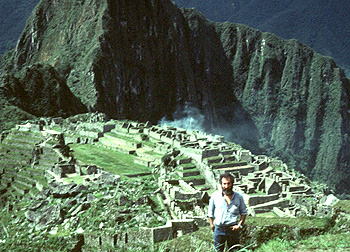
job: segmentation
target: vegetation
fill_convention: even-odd
[[[36,117],[32,115],[15,106],[11,105],[3,96],[0,91],[0,132],[11,129],[12,128],[17,124],[26,120],[30,120],[35,118]]]
[[[93,164],[98,166],[106,171],[116,174],[124,176],[131,174],[140,173],[151,172],[150,168],[134,163],[135,156],[129,155],[99,146],[89,144],[83,145],[77,144],[69,145],[73,151],[73,154],[76,159],[78,159],[81,164]]]
[[[65,2],[51,10],[50,1],[42,1],[42,7],[33,21],[38,27],[29,27],[23,38],[23,51],[16,52],[20,59],[27,57],[35,61],[45,56],[47,65],[39,61],[30,67],[29,62],[17,62],[27,67],[15,73],[9,71],[14,66],[3,63],[11,60],[11,52],[0,59],[1,87],[0,100],[0,131],[12,128],[16,123],[39,116],[53,115],[66,116],[86,110],[82,103],[94,109],[106,110],[119,116],[152,118],[155,122],[165,114],[170,115],[179,101],[185,101],[189,97],[199,97],[197,105],[210,104],[221,104],[225,100],[225,106],[208,106],[209,115],[241,115],[231,119],[240,123],[245,120],[255,127],[238,131],[229,124],[230,131],[243,133],[241,141],[255,147],[260,145],[270,154],[283,157],[289,164],[301,167],[302,172],[327,181],[332,185],[346,185],[347,178],[338,177],[338,172],[346,169],[338,164],[337,157],[346,156],[346,146],[341,146],[347,129],[341,128],[344,123],[339,116],[339,111],[349,105],[336,103],[348,81],[337,82],[330,79],[342,78],[332,61],[325,60],[294,40],[284,44],[277,37],[263,34],[241,26],[221,26],[199,27],[195,24],[205,20],[196,19],[195,15],[183,16],[186,20],[194,20],[193,27],[187,25],[185,34],[166,29],[168,22],[172,27],[176,24],[178,31],[183,31],[182,23],[175,23],[166,8],[157,12],[165,16],[148,16],[145,7],[142,23],[133,12],[109,12],[120,10],[111,3],[110,8],[101,8],[97,5],[78,0]],[[78,216],[74,216],[66,201],[48,196],[48,204],[63,205],[62,215],[70,217],[71,223],[60,223],[42,230],[26,220],[25,213],[33,202],[29,199],[23,198],[12,188],[8,190],[8,205],[0,210],[0,244],[3,251],[70,251],[75,249],[81,238],[76,232],[78,227],[93,232],[114,232],[140,226],[152,227],[164,224],[168,216],[160,199],[152,193],[158,189],[156,177],[126,178],[127,175],[151,172],[150,168],[134,163],[134,157],[94,145],[71,145],[74,157],[82,164],[94,164],[107,171],[124,176],[119,188],[106,186],[102,189],[97,186],[87,192],[97,199]],[[330,219],[306,218],[289,219],[263,216],[248,218],[243,250],[274,251],[323,249],[335,251],[348,249],[349,239],[345,234],[349,229],[348,221],[340,214]],[[207,226],[192,234],[188,234],[155,246],[158,251],[195,251],[212,250],[212,233]],[[182,71],[184,65],[195,72],[193,94],[190,87],[184,97],[180,92],[174,96],[174,90],[186,90],[181,86],[173,86],[174,83],[183,83],[184,77],[191,80],[190,72]],[[201,71],[201,65],[191,68],[191,60],[183,55],[197,55],[201,62],[212,62],[207,71]],[[217,37],[221,37],[229,47],[208,51],[208,42],[212,40],[220,46]],[[189,43],[171,53],[165,48],[175,48],[180,41],[195,41],[196,45]],[[349,202],[338,202],[338,207],[349,213]],[[133,43],[124,43],[135,39],[143,45],[140,53]],[[13,155],[1,165],[16,166]],[[236,98],[243,107],[242,111],[232,110]],[[152,32],[142,25],[148,22],[158,35],[152,37]],[[46,187],[48,183],[38,175],[31,176]],[[20,141],[12,150],[20,151],[24,143]],[[213,76],[218,69],[230,75]],[[80,184],[82,177],[66,178]],[[228,30],[241,30],[242,34],[228,34]],[[99,65],[111,69],[110,73],[102,72]],[[149,94],[158,93],[155,97],[143,96],[145,89]],[[34,174],[40,170],[22,167]],[[132,1],[125,1],[125,6],[133,8]],[[230,89],[232,83],[244,91]],[[207,79],[217,80],[211,88]],[[123,21],[111,18],[123,14]],[[38,36],[32,44],[33,29]],[[13,175],[3,175],[2,179],[12,179]],[[232,38],[242,38],[237,43],[231,42]],[[36,48],[38,53],[32,53],[27,48]],[[215,63],[221,61],[230,63],[224,66]],[[182,48],[194,48],[194,51],[182,51]],[[112,71],[117,65],[122,73]],[[172,40],[161,41],[171,34]],[[205,34],[215,35],[199,40]],[[114,58],[124,60],[115,62],[109,60]],[[154,42],[163,46],[155,49]],[[25,189],[24,185],[18,185],[18,189]],[[233,54],[235,61],[228,62]],[[177,38],[180,33],[187,37]],[[200,176],[187,177],[194,180]],[[213,34],[208,29],[217,29]],[[141,250],[152,250],[146,246]],[[263,49],[261,41],[267,44]],[[39,193],[34,187],[32,193]],[[19,1],[11,1],[19,6]],[[4,9],[0,3],[1,14]]]
[[[263,217],[256,217],[252,218],[248,218],[248,223],[252,225],[259,226],[281,225],[296,227],[300,228],[301,229],[316,228],[323,229],[323,230],[329,226],[329,221],[331,221],[327,218],[306,217],[294,218],[289,218],[273,217],[275,218],[267,217],[269,218]]]
[[[350,214],[350,200],[340,200],[334,207],[337,209],[339,209],[349,214]]]
[[[270,241],[264,244],[259,248],[254,251],[259,252],[263,252],[270,251],[275,252],[296,251],[294,252],[301,251],[322,251],[337,252],[350,251],[350,236],[347,234],[323,234],[325,235],[314,236],[304,239],[295,241],[291,240],[278,238]]]
[[[5,207],[0,209],[0,238],[1,248],[5,251],[75,251],[74,249],[81,240],[81,235],[76,234],[75,231],[78,227],[90,233],[109,235],[113,235],[117,232],[121,232],[134,227],[153,227],[165,224],[169,217],[164,207],[153,194],[158,188],[156,177],[143,178],[135,178],[120,182],[117,186],[91,187],[82,193],[83,195],[92,194],[96,199],[86,211],[82,211],[77,218],[72,215],[72,211],[64,199],[55,198],[51,195],[47,198],[48,206],[53,205],[62,205],[62,214],[70,221],[51,225],[44,229],[38,227],[31,223],[26,219],[25,214],[28,210],[36,201],[30,200],[23,200],[13,205],[12,211],[8,211]],[[149,198],[148,202],[144,201]]]
[[[163,202],[155,192],[158,190],[157,177],[153,175],[131,178],[126,175],[150,172],[149,168],[134,163],[135,156],[125,154],[100,146],[88,144],[83,145],[73,144],[71,148],[71,154],[82,164],[94,164],[103,169],[110,172],[123,175],[122,181],[116,186],[105,186],[101,188],[97,183],[82,194],[90,194],[96,198],[89,207],[76,216],[72,214],[72,210],[65,200],[51,196],[47,197],[48,205],[63,205],[62,213],[68,221],[49,227],[45,230],[38,229],[26,220],[25,213],[34,202],[30,200],[23,200],[13,199],[12,211],[7,211],[7,207],[0,209],[0,241],[3,249],[7,251],[73,251],[79,247],[82,236],[74,232],[79,228],[89,233],[99,235],[111,235],[138,227],[154,227],[165,224],[169,215]],[[327,251],[345,251],[349,248],[349,238],[344,231],[349,229],[349,223],[342,216],[341,211],[349,211],[349,201],[339,201],[336,206],[337,212],[333,218],[318,218],[312,217],[292,218],[280,218],[269,213],[247,218],[245,227],[242,231],[242,247],[240,251],[306,251],[320,249]],[[213,251],[212,238],[212,232],[208,226],[204,226],[194,233],[183,234],[172,240],[158,243],[153,246],[135,244],[129,243],[127,247],[113,248],[101,248],[101,250],[126,251],[140,250],[145,251]],[[24,166],[18,174],[25,176],[25,174],[43,171]],[[66,182],[82,183],[83,178],[78,176],[64,178]],[[42,178],[38,174],[29,176],[39,182]],[[9,145],[1,145],[3,151],[12,147]],[[14,192],[8,197],[21,197],[18,193]],[[97,249],[84,246],[85,251]],[[192,167],[194,164],[184,164],[183,167]],[[25,186],[18,185],[19,188],[26,189]],[[193,176],[188,179],[194,179],[200,176]],[[38,191],[32,189],[32,193],[36,194]],[[29,142],[32,139],[27,135]]]
[[[16,72],[10,64],[5,64],[9,71],[2,71],[2,79],[7,101],[37,116],[67,116],[89,110],[100,110],[115,118],[127,118],[155,122],[163,117],[176,118],[175,110],[187,101],[189,97],[197,97],[192,105],[202,109],[208,128],[227,130],[227,135],[246,148],[256,152],[261,148],[267,155],[280,156],[289,165],[298,168],[311,177],[327,182],[337,191],[347,193],[346,178],[337,174],[346,174],[347,159],[338,158],[347,155],[346,140],[347,132],[340,111],[347,111],[348,104],[340,102],[339,97],[346,97],[347,79],[331,59],[322,57],[306,46],[295,40],[286,41],[272,35],[242,25],[209,22],[195,10],[184,10],[180,13],[170,1],[160,5],[155,18],[146,3],[139,5],[131,1],[126,1],[122,8],[116,8],[114,1],[92,2],[73,0],[53,7],[50,1],[41,1],[30,25],[24,31],[15,54],[5,56],[16,63]],[[6,114],[15,115],[16,113],[1,112],[1,124],[7,124]],[[190,55],[197,55],[201,59],[196,67]],[[186,20],[196,20],[189,28],[181,21]],[[192,88],[186,89],[184,84],[193,79]],[[138,12],[124,12],[123,9],[133,9],[137,5]],[[137,41],[142,47],[142,51],[133,43],[127,41]],[[39,36],[32,41],[33,30]],[[176,52],[169,52],[170,48],[177,48]],[[210,67],[201,64],[210,61]],[[183,18],[174,17],[175,12]],[[201,71],[207,67],[210,72]],[[203,104],[210,104],[205,110]],[[178,28],[174,29],[174,19]],[[142,17],[150,20],[145,23]],[[145,24],[152,20],[152,25]],[[220,68],[221,75],[216,75]],[[175,96],[174,89],[179,91]],[[177,36],[185,33],[185,37]]]

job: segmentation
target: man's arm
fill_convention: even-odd
[[[232,230],[234,231],[240,229],[241,227],[244,223],[246,218],[246,215],[241,215],[241,217],[239,223],[236,225],[231,227]]]
[[[240,216],[240,220],[238,224],[234,226],[232,226],[232,230],[235,230],[233,231],[240,229],[240,228],[244,223],[246,218],[247,212],[246,205],[245,205],[243,197],[241,197],[240,206],[239,204]]]
[[[212,195],[209,202],[208,209],[208,214],[210,226],[210,227],[213,232],[215,228],[214,221],[215,211],[215,207],[213,195]]]
[[[214,222],[214,218],[210,217],[209,218],[210,226],[212,231],[214,232],[215,227]]]
[[[240,221],[239,224],[241,227],[244,223],[246,218],[246,215],[241,215]]]

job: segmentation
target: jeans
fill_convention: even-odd
[[[224,251],[225,247],[225,242],[227,242],[227,251],[234,251],[234,245],[239,244],[239,235],[240,231],[239,230],[235,231],[231,231],[233,230],[228,226],[215,226],[214,235],[214,244],[216,251]]]

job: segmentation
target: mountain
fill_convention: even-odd
[[[285,40],[269,33],[264,33],[244,25],[229,23],[216,23],[207,19],[199,12],[193,9],[179,9],[170,1],[139,0],[135,1],[87,0],[42,0],[34,10],[14,50],[7,53],[2,59],[0,93],[9,104],[35,116],[66,116],[87,111],[98,111],[106,113],[110,118],[157,122],[162,119],[173,121],[188,116],[184,111],[190,107],[198,111],[190,116],[203,118],[203,127],[206,131],[224,135],[228,140],[236,142],[256,153],[264,153],[282,158],[289,166],[294,167],[311,178],[325,182],[338,193],[350,193],[350,188],[348,184],[350,159],[349,138],[349,81],[344,72],[332,59],[321,55],[297,40]]]
[[[4,53],[11,48],[14,48],[19,37],[24,28],[27,19],[30,15],[32,11],[39,1],[40,0],[1,0],[0,3],[0,54]]]
[[[334,58],[337,63],[347,70],[348,76],[350,73],[350,59],[349,61],[350,50],[349,46],[350,40],[350,25],[348,21],[350,17],[350,6],[347,0],[333,1],[329,0],[325,1],[310,0],[306,1],[298,0],[221,0],[173,0],[180,7],[193,7],[200,11],[209,19],[218,22],[223,22],[227,21],[235,23],[241,23],[257,29],[261,31],[273,33],[283,38],[288,39],[294,38],[306,44],[322,54]]]

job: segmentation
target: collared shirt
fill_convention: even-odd
[[[227,203],[222,192],[221,191],[217,191],[212,194],[209,202],[208,211],[208,217],[214,218],[214,224],[217,226],[227,226],[225,225],[231,226],[237,224],[239,220],[240,215],[246,215],[247,213],[246,205],[245,205],[243,197],[239,192],[233,192],[233,196],[229,205]]]

